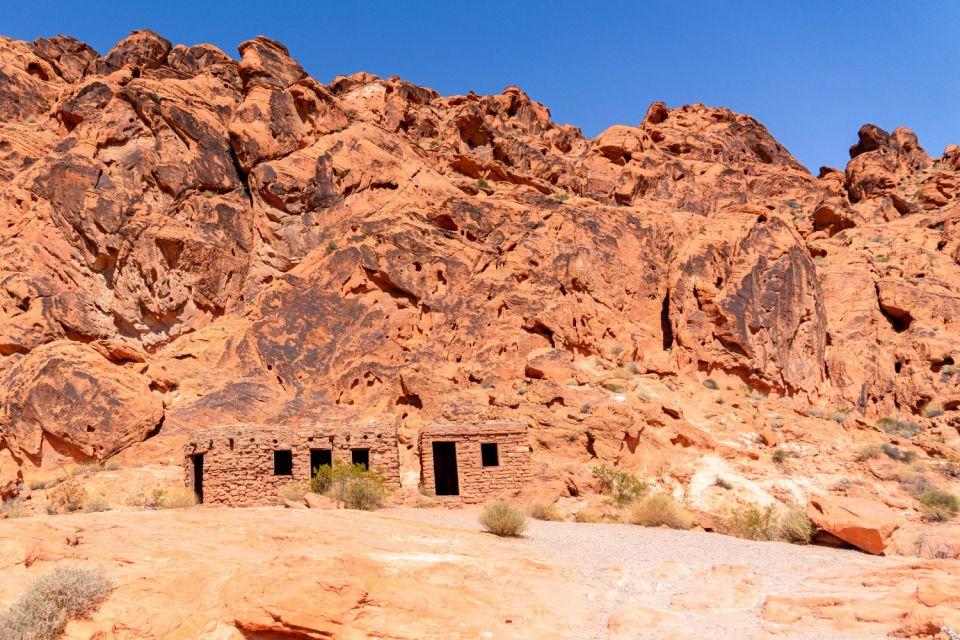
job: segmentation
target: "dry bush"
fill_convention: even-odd
[[[530,517],[538,520],[549,521],[562,521],[565,519],[563,514],[559,508],[554,504],[541,502],[531,504],[529,508]]]
[[[693,518],[671,495],[664,493],[659,493],[644,497],[632,504],[629,508],[627,518],[630,523],[649,527],[666,526],[676,529],[688,529],[692,527],[694,522]]]
[[[297,481],[292,481],[281,486],[278,491],[278,497],[280,501],[302,502],[309,489],[307,482]]]
[[[857,456],[857,460],[862,461],[879,458],[883,452],[880,445],[874,444],[864,444],[859,450]]]
[[[109,511],[111,508],[110,502],[103,496],[98,495],[88,498],[84,504],[83,509],[84,512],[89,513]]]
[[[725,518],[720,527],[722,533],[743,539],[754,540],[777,540],[777,524],[778,520],[775,508],[771,505],[762,509],[755,505],[749,507],[733,511]]]
[[[52,640],[60,636],[69,620],[84,617],[95,610],[106,598],[113,589],[113,584],[101,570],[76,567],[58,567],[51,572],[37,578],[0,618],[0,637],[4,640]]]
[[[82,508],[87,498],[87,493],[80,483],[73,477],[69,477],[50,492],[48,498],[48,504],[47,509],[48,513],[55,513],[60,514],[74,512]]]
[[[939,489],[933,488],[925,491],[919,498],[921,505],[921,511],[924,519],[931,522],[940,522],[948,520],[954,517],[960,510],[960,500],[952,493]]]
[[[190,507],[196,505],[198,501],[197,497],[193,490],[185,487],[177,487],[169,490],[163,491],[157,496],[156,503],[156,508],[161,509],[173,509]]]
[[[518,506],[506,501],[497,501],[484,505],[478,517],[480,524],[489,532],[502,537],[519,537],[527,527],[528,519],[525,513]]]
[[[575,514],[574,517],[575,522],[580,523],[594,524],[603,522],[603,518],[601,514],[590,509],[582,509]]]
[[[813,537],[815,531],[815,527],[803,508],[795,506],[779,516],[776,528],[776,539],[795,544],[809,544]]]
[[[21,497],[15,497],[4,501],[0,507],[0,519],[11,519],[25,517],[28,515],[27,511],[23,504],[23,501]]]

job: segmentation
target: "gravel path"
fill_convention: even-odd
[[[767,596],[829,596],[833,590],[823,583],[842,573],[848,575],[895,564],[897,560],[866,555],[859,552],[773,542],[751,542],[717,534],[646,528],[630,525],[532,521],[524,537],[515,543],[529,547],[532,559],[551,564],[573,573],[588,586],[595,619],[585,622],[581,639],[610,639],[611,618],[619,612],[643,612],[651,626],[640,627],[624,622],[630,630],[617,638],[771,638],[844,639],[878,638],[875,633],[825,630],[819,625],[804,626],[802,630],[778,627],[761,619],[760,613]],[[395,508],[386,511],[393,516],[459,529],[477,530],[476,509],[451,510]]]

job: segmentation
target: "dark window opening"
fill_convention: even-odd
[[[665,351],[671,351],[674,339],[670,317],[670,312],[669,299],[670,293],[668,289],[663,299],[660,317],[660,322],[662,334],[662,349]]]
[[[453,496],[459,495],[459,488],[456,453],[456,446],[454,442],[433,442],[432,446],[434,470],[435,492],[438,497],[446,495]]]
[[[193,469],[193,489],[199,503],[203,503],[203,466],[204,458],[203,454],[195,454],[190,456],[191,458]]]
[[[352,464],[361,465],[365,469],[369,469],[369,449],[351,449],[351,458]]]
[[[310,449],[310,462],[311,476],[315,476],[320,466],[325,466],[332,467],[332,451],[329,449]]]
[[[279,476],[293,475],[293,459],[291,450],[276,450],[273,452],[274,458],[274,475]]]
[[[499,460],[498,447],[497,443],[481,443],[481,455],[483,467],[495,467],[499,466]]]

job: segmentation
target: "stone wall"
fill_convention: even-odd
[[[184,451],[185,482],[187,487],[194,487],[193,455],[203,454],[203,503],[249,506],[275,503],[280,487],[294,481],[307,481],[311,477],[310,449],[330,449],[334,462],[351,463],[351,449],[369,449],[369,464],[371,469],[379,471],[386,479],[386,486],[391,489],[399,487],[399,457],[395,429],[379,423],[335,424],[331,423],[299,427],[269,427],[254,425],[229,425],[194,431]],[[274,475],[274,450],[291,450],[293,460],[293,475]]]
[[[432,442],[455,442],[456,454],[460,496],[438,496],[439,500],[472,504],[500,496],[509,496],[518,492],[529,476],[530,466],[530,449],[526,424],[504,421],[493,421],[482,423],[467,423],[433,424],[420,432],[421,482],[424,489],[430,496],[436,493]],[[498,447],[499,466],[484,467],[482,463],[481,443],[496,443]]]

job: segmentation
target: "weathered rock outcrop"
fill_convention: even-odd
[[[209,45],[175,46],[150,31],[138,31],[102,56],[67,36],[27,43],[0,37],[0,443],[9,458],[41,464],[45,447],[66,455],[102,459],[153,433],[171,437],[211,421],[298,421],[335,411],[393,416],[401,436],[402,460],[412,463],[416,431],[424,421],[469,415],[526,419],[546,479],[563,484],[564,464],[596,460],[661,471],[682,482],[694,472],[682,466],[708,451],[729,459],[758,460],[757,444],[733,425],[771,432],[788,412],[812,405],[856,411],[861,420],[903,415],[938,433],[923,446],[944,458],[960,454],[957,431],[960,282],[960,152],[954,147],[932,161],[910,131],[864,126],[845,172],[827,168],[814,178],[755,119],[723,108],[653,104],[637,126],[616,125],[589,141],[574,127],[552,123],[549,110],[513,86],[494,96],[445,96],[399,79],[356,74],[323,85],[307,75],[283,45],[260,36],[239,46],[240,62]],[[746,384],[748,401],[726,404],[731,417],[690,409],[708,376],[720,380],[726,391]],[[753,409],[759,394],[779,403],[775,421]],[[808,424],[789,425],[797,442]]]

